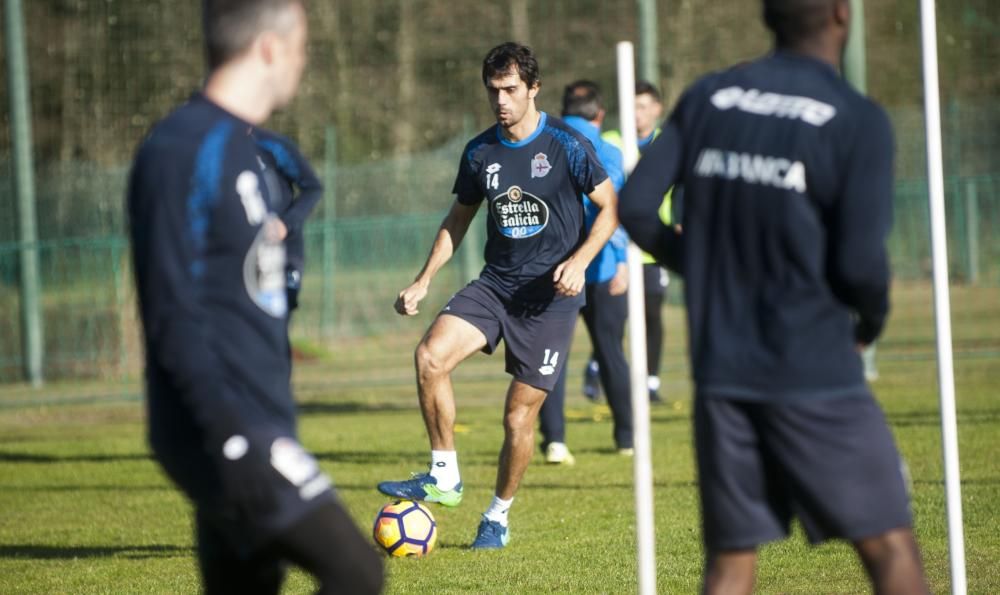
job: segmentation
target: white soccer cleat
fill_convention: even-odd
[[[553,464],[574,465],[575,459],[568,448],[565,443],[557,442],[553,442],[547,445],[545,457],[546,463]]]

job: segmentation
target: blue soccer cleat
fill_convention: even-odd
[[[478,528],[476,537],[471,546],[472,549],[499,549],[504,547],[508,544],[510,537],[510,533],[509,528],[502,525],[498,521],[489,520],[484,515]]]
[[[463,484],[460,482],[450,490],[442,490],[437,487],[437,479],[427,473],[413,474],[412,479],[401,481],[387,481],[379,483],[377,487],[380,492],[389,496],[403,499],[436,503],[450,507],[456,506],[462,501]]]

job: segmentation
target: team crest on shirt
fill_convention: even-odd
[[[539,178],[544,177],[548,174],[552,167],[547,158],[547,155],[543,153],[538,153],[532,158],[531,165],[531,178]]]
[[[531,237],[538,234],[546,227],[549,220],[549,208],[545,202],[515,185],[493,199],[491,206],[491,212],[501,234],[508,238],[515,239],[522,239]]]

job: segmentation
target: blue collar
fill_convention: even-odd
[[[531,135],[520,141],[514,142],[508,140],[503,136],[499,123],[496,127],[496,133],[499,140],[503,145],[512,148],[517,148],[525,146],[535,140],[545,128],[547,120],[547,114],[544,112],[540,112],[541,116],[537,126]]]

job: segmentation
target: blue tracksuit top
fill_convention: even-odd
[[[886,244],[892,217],[894,147],[890,122],[882,109],[850,87],[831,65],[801,54],[780,49],[768,56],[701,78],[682,95],[661,135],[650,145],[623,190],[619,208],[622,223],[635,243],[684,276],[692,371],[699,396],[779,403],[868,394],[856,345],[873,341],[880,332],[888,315],[890,274]],[[661,223],[655,215],[664,193],[673,183],[685,186],[682,235]]]
[[[564,116],[563,121],[576,130],[593,144],[597,156],[612,182],[616,192],[620,191],[625,181],[623,155],[619,149],[600,137],[600,129],[594,124],[579,116]],[[618,227],[612,236],[588,267],[586,271],[586,283],[600,283],[609,281],[616,274],[618,264],[626,262],[626,252],[629,239],[623,228]],[[589,232],[599,211],[584,194],[585,222],[586,228]]]

